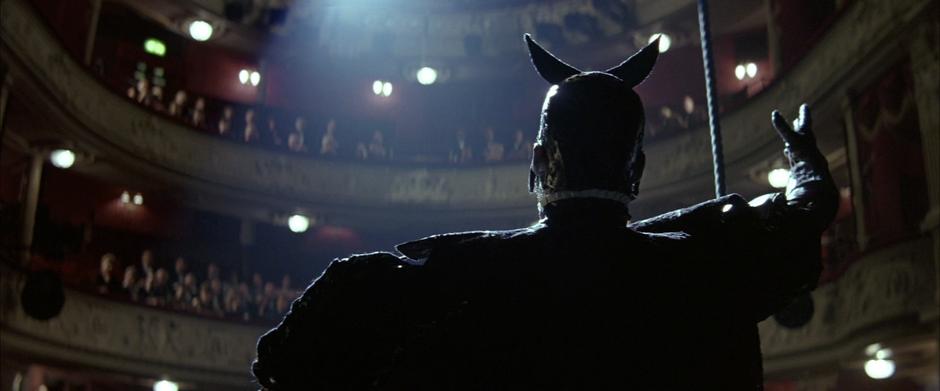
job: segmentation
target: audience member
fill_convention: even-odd
[[[195,274],[191,272],[187,272],[183,280],[183,283],[177,286],[174,292],[174,300],[178,307],[183,308],[191,308],[193,301],[199,296],[199,286]]]
[[[359,142],[356,144],[355,153],[355,157],[360,160],[367,160],[369,156],[369,154],[368,147],[363,142]]]
[[[205,128],[206,121],[205,106],[205,99],[202,97],[198,97],[195,101],[190,113],[189,118],[189,122],[191,126],[201,129]]]
[[[368,146],[368,154],[369,158],[374,159],[384,160],[388,156],[386,148],[384,144],[384,136],[382,132],[378,130],[375,130],[372,135],[372,139]]]
[[[142,287],[141,281],[138,278],[137,269],[134,265],[130,265],[125,268],[121,284],[120,293],[128,299],[135,301],[139,300],[141,295]]]
[[[152,110],[160,112],[165,112],[166,108],[163,101],[163,91],[162,87],[158,85],[154,85],[151,89],[150,104],[149,106]]]
[[[212,291],[208,283],[204,282],[200,287],[198,297],[193,302],[192,306],[193,310],[200,314],[221,316],[224,314],[220,311],[216,311],[213,307],[213,298]]]
[[[495,141],[495,134],[492,127],[487,127],[484,131],[485,144],[483,153],[484,161],[489,162],[497,162],[503,160],[504,152],[504,148],[503,144]]]
[[[259,141],[259,133],[256,127],[255,120],[255,113],[253,109],[248,109],[245,113],[245,125],[243,133],[243,141],[247,143],[255,143]]]
[[[280,147],[283,145],[283,141],[277,129],[277,122],[275,117],[272,115],[267,118],[267,124],[266,143],[271,146]]]
[[[113,275],[113,270],[115,265],[116,259],[115,255],[111,253],[106,253],[101,257],[100,264],[100,268],[96,278],[96,290],[102,294],[108,294],[119,293],[121,285]]]
[[[227,105],[223,108],[223,112],[221,117],[218,123],[217,130],[218,134],[225,137],[230,137],[232,130],[232,123],[234,112],[232,107]]]
[[[179,285],[183,284],[185,277],[187,273],[187,263],[184,257],[180,256],[175,259],[174,264],[174,275],[173,273],[171,284],[174,289]]]
[[[185,112],[185,106],[187,99],[187,93],[183,90],[178,90],[175,95],[173,99],[169,106],[168,110],[168,114],[173,117],[180,118],[184,118]]]
[[[335,131],[336,123],[334,119],[330,119],[327,124],[327,126],[321,141],[320,155],[336,156],[339,147],[339,143],[335,135]]]
[[[148,279],[145,288],[145,302],[150,305],[162,306],[167,305],[171,296],[171,292],[168,286],[169,274],[166,269],[160,268],[154,273],[153,277]]]
[[[141,254],[140,262],[141,264],[141,274],[140,278],[145,280],[153,277],[154,271],[154,256],[152,250],[146,249]]]
[[[146,78],[142,78],[137,81],[136,90],[133,98],[140,104],[146,106],[150,106],[150,86],[148,81]]]
[[[287,142],[289,150],[295,152],[304,152],[308,150],[305,144],[305,121],[304,117],[296,117],[294,124],[294,129],[289,133]]]
[[[532,143],[524,138],[524,134],[521,129],[517,129],[514,133],[513,144],[509,153],[509,158],[513,160],[530,160],[533,146]]]
[[[473,157],[473,151],[469,144],[467,143],[465,130],[461,128],[456,131],[456,142],[455,149],[451,151],[450,156],[451,163],[463,163],[471,161]]]

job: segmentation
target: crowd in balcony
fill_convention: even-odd
[[[215,102],[220,108],[217,113],[209,113],[207,98],[199,96],[192,100],[186,90],[177,90],[168,104],[164,102],[164,90],[162,86],[151,82],[145,77],[138,77],[126,92],[128,98],[145,107],[173,118],[191,127],[224,138],[247,144],[326,158],[342,158],[375,161],[396,160],[394,148],[386,142],[386,134],[381,130],[373,130],[367,137],[344,144],[340,142],[336,119],[328,119],[318,141],[308,139],[307,119],[302,115],[289,116],[277,110],[267,108],[247,107],[237,111],[233,104]],[[483,143],[469,143],[467,133],[462,127],[454,132],[454,141],[447,152],[446,161],[456,164],[475,163],[497,163],[505,161],[526,161],[531,157],[532,143],[519,128],[512,133],[512,141],[508,148],[498,140],[498,135],[491,125],[482,130]],[[477,145],[482,151],[475,155],[473,145]],[[285,118],[293,126],[285,127],[282,123]]]
[[[223,278],[221,269],[216,263],[208,263],[203,274],[190,269],[190,265],[184,257],[176,257],[171,271],[160,265],[151,250],[143,250],[138,262],[127,264],[120,274],[117,269],[119,262],[115,254],[107,253],[102,256],[94,287],[97,293],[148,305],[195,313],[206,316],[245,320],[276,320],[286,313],[291,302],[300,294],[291,284],[291,276],[285,273],[278,284],[272,281],[265,281],[260,273],[253,273],[249,282],[241,280],[235,272],[229,273],[227,278]]]

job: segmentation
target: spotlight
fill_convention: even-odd
[[[127,204],[131,201],[129,192],[127,191],[123,191],[120,197],[120,199],[123,204]]]
[[[752,62],[748,63],[747,63],[745,67],[747,76],[750,78],[754,78],[756,76],[758,69],[756,64]]]
[[[142,194],[138,193],[137,193],[133,196],[132,200],[133,204],[137,205],[139,206],[143,204],[144,200]]]
[[[660,53],[666,52],[671,46],[671,40],[670,36],[664,33],[660,33],[658,34],[654,34],[649,37],[648,43],[652,43],[652,41],[656,39],[657,35],[660,38],[658,48]]]
[[[213,26],[209,23],[203,20],[196,20],[191,22],[188,29],[190,35],[194,40],[199,41],[205,41],[211,38],[213,31]]]
[[[893,360],[877,358],[868,360],[864,365],[865,372],[871,379],[885,379],[890,377],[894,374],[896,367]]]
[[[383,87],[383,82],[380,80],[375,80],[372,85],[372,89],[375,95],[381,95]]]
[[[778,168],[770,171],[767,176],[768,181],[771,186],[775,188],[786,188],[789,181],[789,170],[784,168]]]
[[[250,74],[250,82],[252,86],[256,86],[260,83],[261,77],[260,73],[256,71],[251,71]]]
[[[387,97],[391,95],[393,90],[393,86],[392,83],[388,82],[384,82],[382,85],[382,92],[381,90],[382,95],[386,96]]]
[[[245,69],[241,69],[238,75],[239,82],[242,84],[245,84],[249,82],[250,75],[249,71]]]
[[[167,380],[161,380],[154,383],[153,390],[156,391],[178,391],[178,384],[174,382]]]
[[[417,71],[416,76],[418,82],[423,85],[428,85],[433,84],[436,80],[438,75],[437,71],[433,68],[425,66],[421,68]]]
[[[734,72],[735,76],[738,80],[743,80],[746,74],[746,69],[744,65],[740,64],[738,64],[735,68]]]
[[[76,159],[76,155],[70,150],[66,149],[56,149],[51,152],[50,157],[50,161],[52,165],[59,168],[66,169],[70,168],[74,163]]]
[[[297,233],[302,233],[306,231],[309,227],[310,221],[306,216],[296,214],[288,217],[288,227],[292,232]]]

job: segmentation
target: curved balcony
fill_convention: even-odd
[[[526,165],[454,168],[403,166],[380,166],[316,160],[229,143],[201,134],[135,105],[105,88],[67,53],[23,0],[8,0],[2,4],[3,54],[9,59],[14,93],[34,102],[40,113],[55,119],[61,136],[71,139],[92,154],[110,162],[193,188],[216,193],[237,193],[246,198],[276,200],[349,217],[360,222],[384,220],[376,217],[393,213],[396,218],[441,220],[441,216],[528,221],[533,217],[532,199],[525,189]],[[885,39],[900,27],[896,23],[902,12],[921,9],[930,1],[912,0],[893,2],[862,0],[855,3],[797,67],[743,107],[723,117],[725,159],[733,190],[747,193],[759,188],[746,179],[751,166],[780,151],[779,140],[770,128],[767,114],[774,108],[795,108],[801,101],[809,101],[824,110],[839,105],[831,98],[849,86],[854,71],[882,49]],[[707,130],[699,129],[647,148],[648,163],[639,210],[652,211],[700,200],[709,194],[711,156]],[[835,149],[827,140],[839,135],[838,125],[818,130],[824,148]],[[424,214],[407,213],[419,205]]]

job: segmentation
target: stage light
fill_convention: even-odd
[[[786,188],[789,181],[790,174],[788,169],[782,168],[777,168],[770,171],[767,176],[768,181],[771,186],[775,188]]]
[[[133,204],[137,205],[139,206],[143,204],[144,200],[142,194],[138,193],[137,193],[133,196],[132,200]]]
[[[302,233],[306,231],[309,227],[310,221],[308,217],[301,215],[297,214],[289,217],[288,220],[288,227],[292,232],[297,233]]]
[[[128,191],[123,191],[120,197],[120,199],[123,204],[127,204],[130,203],[131,200],[130,195]]]
[[[213,31],[213,26],[209,23],[203,20],[196,20],[191,22],[189,26],[189,33],[192,38],[197,41],[206,41],[212,37]]]
[[[649,37],[648,43],[652,43],[652,41],[659,37],[659,43],[658,48],[660,53],[666,52],[671,46],[671,40],[670,36],[664,33],[660,33],[658,34],[654,34]]]
[[[735,68],[734,72],[735,76],[738,80],[743,80],[746,75],[746,69],[744,65],[742,64],[738,64]]]
[[[752,62],[748,63],[747,63],[745,67],[746,73],[749,78],[753,78],[756,76],[758,69],[756,64]]]
[[[70,168],[74,163],[76,159],[75,154],[71,150],[65,149],[56,149],[51,152],[50,157],[50,161],[53,166],[64,169]]]
[[[242,84],[245,84],[249,82],[250,75],[249,71],[245,69],[241,69],[238,75],[239,82]]]
[[[876,359],[869,359],[864,365],[865,372],[871,379],[885,379],[890,377],[894,374],[896,367],[893,360],[883,359]]]
[[[416,77],[418,82],[423,85],[428,85],[433,84],[436,80],[438,75],[437,71],[433,68],[425,66],[419,69],[416,73]]]
[[[178,391],[178,384],[174,382],[167,380],[161,380],[154,383],[153,390],[156,391]]]
[[[375,95],[381,95],[382,91],[383,83],[381,80],[375,80],[372,85],[372,90]]]
[[[165,56],[166,52],[166,48],[165,44],[161,41],[157,39],[153,38],[149,38],[145,40],[144,45],[145,52],[161,57]]]
[[[260,82],[261,78],[261,76],[259,72],[255,71],[251,71],[250,74],[250,82],[252,86],[258,86]]]
[[[392,83],[388,82],[384,82],[382,85],[382,95],[386,96],[387,97],[391,95],[393,90],[393,86]]]

